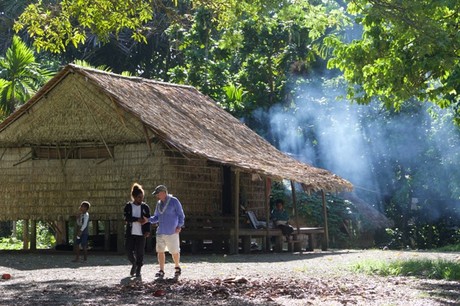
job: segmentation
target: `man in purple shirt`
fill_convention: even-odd
[[[180,243],[179,234],[184,224],[185,217],[181,203],[177,198],[169,194],[165,185],[158,185],[153,193],[157,197],[158,201],[153,215],[149,219],[149,223],[158,224],[156,232],[156,249],[158,261],[160,269],[156,276],[160,278],[164,277],[165,257],[165,252],[167,249],[172,256],[175,266],[175,277],[177,277],[181,274],[180,261]]]

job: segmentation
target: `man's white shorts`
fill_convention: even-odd
[[[171,254],[181,253],[180,252],[180,242],[179,235],[180,234],[177,233],[170,235],[156,235],[156,252],[163,252],[167,251]]]

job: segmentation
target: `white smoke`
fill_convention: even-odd
[[[448,165],[460,164],[459,150],[460,138],[459,133],[448,132],[435,128],[436,136],[430,129],[431,119],[425,105],[415,104],[411,110],[390,116],[376,104],[366,105],[355,105],[346,100],[337,101],[337,97],[341,94],[337,89],[331,90],[323,86],[306,85],[301,90],[295,102],[288,107],[278,105],[271,108],[268,113],[258,114],[259,118],[270,121],[271,135],[280,150],[292,155],[299,160],[330,171],[350,181],[355,187],[356,192],[366,193],[365,199],[371,198],[374,205],[379,207],[384,196],[392,191],[395,174],[394,164],[400,165],[407,175],[411,175],[414,168],[422,168],[416,163],[426,163],[426,159],[423,155],[430,148],[437,148],[443,159],[450,161],[442,171],[454,171]],[[435,109],[442,115],[446,111]],[[440,177],[438,173],[433,173],[433,177]],[[453,163],[452,158],[458,160]]]

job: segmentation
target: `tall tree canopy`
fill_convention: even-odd
[[[288,5],[305,2],[297,0],[292,1],[288,0],[197,0],[171,0],[167,1],[159,0],[96,0],[90,1],[64,0],[60,1],[46,0],[41,0],[36,3],[28,5],[14,26],[17,31],[26,28],[30,36],[34,38],[34,45],[38,51],[42,49],[57,53],[64,51],[69,44],[76,46],[84,43],[90,34],[95,34],[102,42],[108,42],[112,35],[116,36],[125,31],[129,31],[133,40],[146,42],[146,36],[152,31],[156,31],[151,26],[150,22],[156,17],[155,12],[166,8],[170,19],[179,18],[170,5],[177,7],[204,7],[212,11],[214,18],[218,20],[221,28],[226,28],[243,15],[254,16],[266,13],[279,6]]]
[[[18,17],[21,15],[25,8],[31,1],[27,0],[17,0],[13,1],[9,0],[0,0],[0,54],[4,54],[11,44],[12,37],[15,35],[15,31],[13,30],[13,26]],[[21,36],[22,40],[25,38]]]
[[[89,55],[93,59],[83,58],[95,65],[107,64],[117,72],[127,70],[148,77],[193,85],[212,97],[226,108],[241,117],[244,113],[249,116],[251,111],[259,107],[266,108],[283,101],[290,103],[288,88],[299,76],[307,78],[312,66],[325,51],[322,41],[332,30],[343,27],[343,10],[333,1],[277,0],[203,0],[181,1],[139,0],[121,0],[116,2],[108,0],[96,0],[89,3],[73,0],[43,1],[27,7],[16,25],[17,29],[24,28],[34,40],[34,46],[38,49],[67,54],[79,48],[85,56]],[[87,44],[88,40],[102,47],[95,49]]]
[[[348,5],[348,12],[353,15],[356,23],[362,26],[363,33],[360,39],[349,42],[329,40],[334,49],[334,57],[329,63],[329,68],[340,68],[349,83],[348,97],[365,105],[375,98],[381,99],[387,107],[399,109],[400,105],[415,98],[421,101],[430,101],[444,108],[451,107],[455,115],[456,122],[460,124],[460,37],[459,33],[460,17],[460,2],[451,0],[413,0],[409,1],[391,0],[349,0]]]
[[[289,91],[299,79],[313,78],[312,70],[323,51],[322,42],[328,31],[342,27],[341,11],[335,7],[326,7],[322,5],[312,5],[306,2],[296,5],[281,5],[264,15],[242,15],[240,19],[234,20],[231,28],[220,30],[209,9],[203,8],[196,11],[194,22],[190,28],[180,27],[171,27],[169,33],[179,47],[183,63],[170,70],[171,81],[192,84],[213,98],[239,117],[249,117],[254,110],[259,108],[266,109],[277,103],[291,104],[292,98]]]

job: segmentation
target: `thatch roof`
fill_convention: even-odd
[[[356,208],[362,216],[365,222],[367,223],[366,228],[367,230],[372,229],[381,229],[394,226],[394,222],[388,218],[369,203],[366,202],[358,197],[352,193],[342,194],[343,198],[352,202]]]
[[[148,134],[183,153],[198,155],[214,162],[276,179],[286,179],[301,183],[308,192],[322,190],[334,192],[353,189],[351,183],[328,171],[302,163],[281,152],[227,112],[222,109],[211,99],[190,86],[183,86],[135,77],[128,77],[69,64],[52,79],[31,99],[3,122],[0,125],[0,147],[25,145],[20,140],[21,135],[8,128],[30,110],[40,108],[39,103],[46,103],[47,96],[68,76],[76,76],[93,85],[98,89],[97,94],[106,96],[115,104],[117,110],[121,110],[138,119],[146,129]],[[85,94],[68,88],[63,93],[62,103],[71,97]],[[81,130],[74,134],[74,138],[85,133]],[[98,99],[88,99],[89,103],[96,103]],[[118,115],[119,120],[123,119],[123,115]],[[35,134],[41,128],[36,127]],[[90,94],[95,95],[94,90]]]

